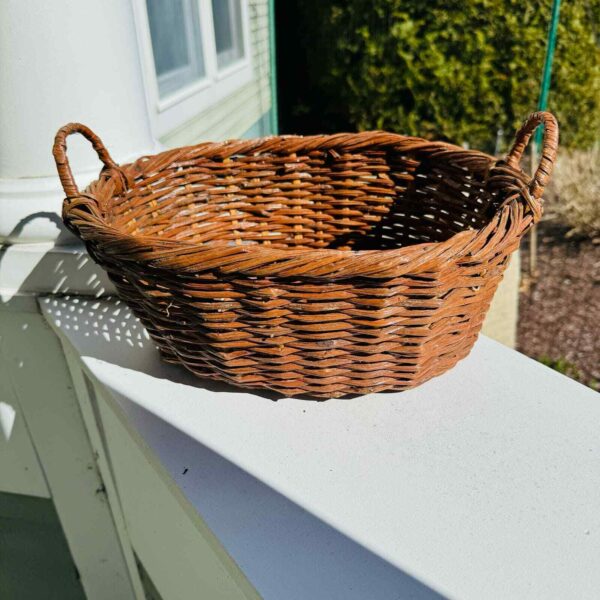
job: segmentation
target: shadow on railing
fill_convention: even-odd
[[[385,599],[444,600],[444,596],[408,573],[399,566],[386,560],[227,459],[144,408],[121,395],[115,394],[119,406],[127,414],[127,421],[152,449],[161,464],[229,554],[263,597],[302,600],[309,598],[326,598],[330,600],[381,600]],[[139,506],[128,506],[125,500],[124,510],[139,511]]]
[[[167,364],[160,357],[158,350],[145,329],[126,304],[117,298],[99,299],[67,296],[52,296],[41,299],[49,319],[58,327],[63,329],[76,339],[76,345],[81,356],[94,358],[126,369],[130,369],[192,387],[205,389],[215,392],[241,392],[238,388],[219,381],[197,377],[181,366]],[[274,401],[283,397],[273,392],[259,390],[251,393]]]
[[[151,448],[166,471],[252,583],[264,597],[297,600],[320,598],[351,600],[371,600],[388,599],[443,600],[444,596],[408,573],[399,565],[390,562],[218,453],[122,394],[124,388],[98,378],[95,385],[105,386],[127,416],[126,422]],[[245,391],[216,382],[197,378],[183,369],[162,362],[152,340],[128,307],[119,300],[106,301],[93,299],[47,297],[41,302],[48,319],[70,339],[82,360],[90,358],[197,389],[241,394]],[[124,510],[138,511],[139,507],[128,507],[123,493]],[[169,406],[176,410],[177,398],[169,397]],[[117,480],[118,485],[127,486],[129,482]],[[126,385],[136,386],[135,378]],[[273,400],[267,393],[259,395]]]
[[[5,304],[9,309],[14,298],[25,295],[52,294],[83,294],[94,297],[105,295],[107,291],[113,291],[113,287],[104,271],[93,262],[81,244],[65,230],[58,215],[50,212],[39,212],[30,215],[17,224],[8,239],[18,238],[27,225],[39,219],[45,219],[54,223],[61,233],[57,239],[52,242],[44,242],[23,244],[6,242],[0,244],[0,307]],[[74,243],[70,246],[60,244],[70,240]]]

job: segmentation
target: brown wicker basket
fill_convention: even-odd
[[[211,143],[171,150],[118,167],[97,136],[82,124],[70,124],[58,130],[53,151],[66,197],[63,208],[64,223],[84,241],[92,257],[107,270],[121,297],[141,320],[167,361],[182,364],[198,376],[220,379],[245,388],[268,388],[284,394],[328,398],[413,387],[447,370],[470,351],[511,253],[518,247],[522,235],[542,216],[541,195],[552,169],[558,142],[558,126],[551,113],[532,114],[517,134],[515,144],[504,161],[448,144],[383,132],[310,136],[289,136]],[[99,179],[82,192],[77,189],[66,156],[66,137],[77,131],[91,142],[104,164]],[[532,179],[519,168],[519,160],[532,133],[541,122],[546,126],[541,163]]]

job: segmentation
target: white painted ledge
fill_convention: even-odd
[[[446,598],[461,599],[597,599],[600,586],[600,398],[598,394],[482,336],[470,356],[446,374],[410,391],[319,403],[294,399],[274,400],[195,379],[180,368],[163,364],[142,328],[122,303],[50,298],[41,301],[42,310],[68,349],[75,352],[93,385],[104,391],[129,427],[139,435],[169,479],[206,524],[263,598],[278,600]],[[143,501],[136,508],[141,514],[148,508]]]

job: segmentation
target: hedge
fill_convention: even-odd
[[[295,95],[288,107],[293,122],[310,112],[310,128],[325,130],[380,128],[403,133],[447,140],[489,150],[494,148],[498,129],[504,130],[508,141],[524,116],[536,109],[552,0],[316,0],[282,0],[286,11],[293,11],[296,33],[279,31],[279,44],[299,44],[294,50],[307,61],[301,81],[291,82]],[[600,126],[600,0],[563,0],[549,104],[561,123],[562,141],[565,146],[584,148],[599,140]],[[298,74],[292,72],[283,74],[282,86]]]

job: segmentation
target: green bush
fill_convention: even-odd
[[[579,370],[575,364],[562,357],[554,359],[546,355],[544,355],[536,359],[540,362],[550,368],[570,378],[574,379],[587,386],[595,390],[600,392],[600,382],[594,378],[586,379]]]
[[[306,77],[294,108],[296,113],[317,111],[321,129],[355,128],[362,129],[380,128],[410,134],[451,140],[492,151],[499,127],[506,131],[507,143],[525,116],[536,108],[551,10],[551,0],[331,0],[296,0],[297,24],[302,33],[301,45],[306,57]],[[572,147],[586,147],[598,140],[600,127],[600,0],[563,0],[549,103],[561,123],[563,144]]]
[[[537,359],[544,365],[556,371],[573,379],[579,380],[581,379],[581,375],[576,365],[570,362],[563,357],[561,357],[554,359],[545,355]]]

